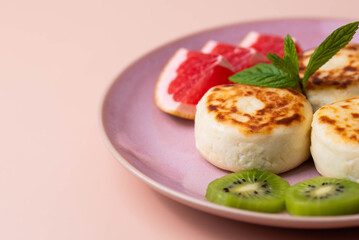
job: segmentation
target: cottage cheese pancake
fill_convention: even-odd
[[[325,105],[338,101],[350,98],[359,95],[359,44],[350,43],[342,49],[331,59],[310,77],[305,87],[307,96],[313,107],[314,111]],[[310,50],[299,56],[300,73],[302,78],[304,75],[305,69],[314,50]]]
[[[211,88],[202,98],[198,104],[195,121],[195,129],[196,145],[202,156],[217,167],[231,171],[236,171],[257,168],[279,173],[289,170],[299,165],[309,157],[310,133],[310,125],[312,118],[312,109],[310,104],[302,94],[290,89],[269,88],[237,84],[235,85],[222,85]]]
[[[312,126],[312,138],[311,152],[317,169],[323,176],[339,178],[345,178],[359,182],[359,97],[341,101],[322,107],[314,114]]]

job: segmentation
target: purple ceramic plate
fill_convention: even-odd
[[[260,213],[230,208],[210,203],[204,199],[207,185],[213,180],[228,173],[215,167],[202,158],[195,148],[194,139],[194,121],[186,120],[171,116],[161,111],[155,106],[153,93],[156,81],[162,69],[168,60],[178,48],[182,47],[194,50],[199,50],[207,40],[215,40],[236,45],[248,32],[253,30],[265,33],[277,34],[284,36],[288,33],[297,39],[304,50],[315,47],[336,28],[349,22],[345,20],[307,19],[288,19],[286,20],[274,20],[243,23],[222,27],[197,33],[170,43],[151,52],[134,63],[118,76],[109,88],[103,100],[101,116],[103,136],[107,145],[112,153],[127,169],[161,193],[184,204],[206,212],[237,220],[266,225],[299,228],[327,228],[359,226],[359,214],[345,216],[325,217],[298,217],[290,216],[286,212],[275,214]],[[314,177],[319,175],[315,169],[312,160],[308,161],[292,171],[281,175],[292,184],[305,179]],[[357,35],[354,41],[359,42]]]

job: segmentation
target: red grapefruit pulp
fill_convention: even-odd
[[[259,63],[269,63],[268,59],[262,54],[252,48],[248,48],[238,47],[232,45],[211,40],[206,43],[202,49],[202,52],[207,53],[219,54],[226,58],[230,64],[234,67],[235,72],[238,72],[242,70],[253,66]]]
[[[168,113],[185,118],[194,119],[196,109],[196,105],[201,98],[211,87],[222,84],[230,83],[228,79],[229,76],[233,75],[233,68],[222,56],[215,54],[207,54],[199,52],[190,51],[182,48],[177,51],[167,64],[157,82],[155,93],[155,100],[159,108]]]
[[[274,53],[282,57],[284,56],[284,48],[283,44],[284,42],[284,38],[279,36],[267,34],[262,34],[257,32],[251,31],[253,32],[249,32],[239,45],[239,46],[244,47],[250,47],[265,55],[268,53]],[[295,42],[296,46],[297,52],[298,53],[302,52],[302,50],[298,43]]]

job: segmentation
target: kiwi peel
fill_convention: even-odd
[[[273,213],[282,211],[285,206],[284,198],[286,190],[290,187],[289,183],[281,177],[269,172],[256,169],[253,169],[229,174],[213,181],[208,185],[206,195],[207,200],[219,204],[231,207],[255,211]]]
[[[324,177],[318,177],[310,179],[298,183],[290,187],[287,191],[285,197],[285,201],[287,212],[292,215],[303,216],[329,216],[353,214],[359,212],[359,184],[349,180]]]

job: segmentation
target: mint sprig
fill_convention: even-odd
[[[353,37],[357,29],[358,29],[359,21],[357,21],[343,26],[337,29],[328,36],[316,49],[313,53],[309,61],[302,81],[300,82],[298,57],[294,41],[289,34],[286,37],[284,43],[284,57],[282,58],[273,53],[268,53],[267,56],[270,61],[273,65],[261,63],[237,73],[229,78],[229,80],[236,83],[254,85],[266,87],[274,87],[278,88],[293,87],[299,85],[303,90],[310,76],[334,56],[339,51],[349,43]]]
[[[290,62],[294,71],[296,75],[299,75],[299,65],[297,51],[296,46],[293,40],[289,34],[287,34],[287,35],[284,42],[284,51],[285,49],[284,59],[286,62]]]
[[[287,35],[284,42],[284,55],[283,59],[276,54],[272,53],[268,53],[267,56],[273,65],[269,64],[258,64],[250,68],[244,70],[230,77],[229,80],[239,83],[244,84],[254,85],[266,87],[274,87],[278,88],[291,87],[297,86],[300,80],[299,75],[299,67],[298,58],[295,45],[290,35]]]

